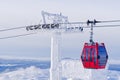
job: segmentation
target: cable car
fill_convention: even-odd
[[[91,69],[104,69],[106,65],[108,58],[108,56],[104,43],[96,43],[98,42],[94,43],[90,44],[92,43],[85,43],[84,46],[82,53],[81,58],[84,68]]]

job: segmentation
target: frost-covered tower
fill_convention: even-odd
[[[50,80],[61,80],[62,77],[61,70],[62,72],[61,68],[62,70],[61,63],[60,49],[61,37],[61,30],[60,29],[62,29],[62,26],[59,27],[61,28],[59,29],[57,29],[52,32],[51,43],[51,61],[50,76]],[[44,24],[49,23],[57,24],[58,23],[68,23],[68,17],[64,16],[60,13],[61,14],[55,14],[49,13],[42,11],[43,20]],[[51,21],[53,22],[47,22],[46,18],[50,20]],[[63,27],[65,27],[64,25]]]

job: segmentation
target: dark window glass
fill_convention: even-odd
[[[107,54],[106,50],[104,46],[99,46],[98,49],[99,60],[98,58],[99,62],[100,67],[101,66],[105,66],[107,60],[107,56],[106,58]]]
[[[89,48],[84,49],[86,50],[86,61],[88,61],[88,60]]]

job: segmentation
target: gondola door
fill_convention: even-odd
[[[96,68],[97,66],[97,61],[98,63],[97,58],[97,53],[96,46],[94,45],[91,46],[87,43],[85,43],[81,57],[83,64],[85,68]],[[89,46],[88,47],[88,45],[89,45]]]

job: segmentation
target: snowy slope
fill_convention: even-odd
[[[78,79],[89,80],[90,76],[89,75],[91,72],[91,70],[85,69],[87,70],[82,70],[84,69],[81,62],[78,60],[63,60],[62,63],[62,73],[63,77],[69,78],[72,79],[70,78],[74,79]]]
[[[33,66],[29,67],[24,69],[22,68],[15,71],[4,73],[0,74],[0,80],[47,80],[47,79],[49,76],[49,70],[45,70],[37,68]]]
[[[62,60],[62,78],[63,76],[62,80],[120,80],[120,71],[115,71],[109,70],[105,69],[107,70],[100,69],[102,70],[96,70],[84,69],[80,61],[78,60]],[[43,69],[37,68],[33,66],[30,67],[17,69],[17,70],[9,72],[6,71],[6,72],[0,74],[0,80],[49,80],[49,69]]]
[[[96,69],[98,70],[92,69],[84,69],[82,63],[78,60],[63,60],[62,63],[62,71],[63,77],[66,77],[67,79],[78,80],[120,80],[120,72],[118,71],[116,71],[108,70],[109,63],[108,66],[107,65],[106,69],[98,69],[100,70]]]

